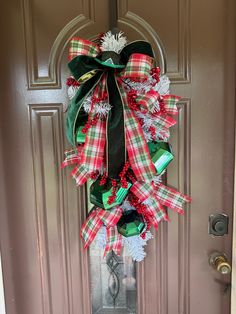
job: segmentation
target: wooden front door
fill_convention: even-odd
[[[147,247],[148,256],[142,264],[134,265],[126,255],[118,261],[114,255],[103,261],[98,250],[91,248],[90,253],[84,251],[79,236],[80,225],[86,216],[86,192],[84,188],[77,189],[66,172],[60,170],[64,150],[68,145],[64,137],[64,112],[68,102],[65,83],[68,72],[66,67],[68,39],[75,34],[88,39],[109,28],[108,0],[66,1],[11,0],[3,2],[1,10],[1,114],[1,142],[0,177],[1,187],[0,236],[7,314],[78,314],[101,313],[182,314],[230,314],[230,277],[219,274],[208,265],[209,255],[214,251],[226,252],[230,262],[231,250],[233,176],[235,57],[234,45],[235,13],[234,0],[195,0],[161,1],[119,0],[119,28],[124,31],[129,39],[147,39],[154,46],[160,65],[172,81],[172,93],[184,96],[179,105],[179,122],[173,133],[175,160],[168,170],[168,183],[193,197],[193,203],[182,218],[170,212],[171,224],[163,223]],[[211,237],[208,232],[209,215],[222,212],[229,216],[229,234],[222,237]]]

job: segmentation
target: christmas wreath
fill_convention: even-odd
[[[169,129],[176,123],[172,116],[178,114],[177,103],[181,97],[169,94],[169,86],[170,82],[167,76],[160,74],[160,69],[156,66],[151,45],[145,41],[128,42],[121,32],[116,34],[109,32],[100,36],[97,43],[75,37],[71,39],[69,50],[69,67],[71,74],[67,81],[70,103],[67,111],[66,128],[66,135],[73,148],[65,151],[65,159],[61,167],[74,165],[71,175],[79,186],[85,184],[89,178],[93,181],[90,188],[90,201],[94,206],[82,226],[81,233],[86,249],[95,239],[100,247],[104,248],[104,256],[112,250],[119,256],[122,246],[126,246],[134,260],[140,261],[145,257],[144,246],[152,236],[150,230],[152,225],[156,230],[160,222],[168,219],[165,206],[181,214],[183,214],[183,204],[190,201],[189,197],[163,184],[162,177],[168,165],[174,158],[171,146],[168,142],[170,135]]]

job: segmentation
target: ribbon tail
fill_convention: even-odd
[[[107,227],[106,231],[107,235],[107,243],[104,252],[104,258],[109,252],[114,251],[115,255],[120,255],[121,253],[122,241],[122,237],[120,233],[118,231],[116,226],[112,226],[114,227]]]
[[[109,210],[101,210],[98,214],[98,215],[101,220],[108,228],[117,225],[118,222],[122,215],[122,208],[118,206],[115,207],[115,208],[108,211]]]
[[[191,202],[191,198],[173,189],[162,184],[160,184],[158,188],[158,190],[156,196],[159,202],[163,205],[181,214],[185,213],[184,212],[183,207],[186,202]]]
[[[117,255],[120,255],[122,243],[122,237],[120,233],[119,235],[117,228],[117,224],[119,220],[122,215],[122,208],[118,206],[117,206],[113,209],[115,210],[108,211],[106,210],[100,211],[99,216],[100,218],[106,226],[106,231],[107,241],[104,252],[104,256],[105,258],[106,254],[113,250]]]
[[[64,154],[65,154],[65,158],[61,165],[61,168],[65,168],[66,166],[75,165],[73,164],[78,164],[80,160],[80,158],[78,154],[78,150],[73,148],[69,150],[66,150]]]
[[[108,176],[115,179],[119,179],[119,175],[123,168],[126,161],[125,133],[124,126],[124,106],[123,102],[117,82],[113,72],[109,70],[107,77],[107,86],[109,101],[111,105],[111,109],[109,112],[107,119],[107,141],[106,148],[107,160]]]
[[[175,115],[179,114],[178,113],[178,109],[176,105],[177,103],[181,98],[181,97],[174,95],[165,95],[161,97],[164,99],[162,99],[164,106],[164,107],[168,114]]]
[[[142,182],[136,181],[132,186],[130,190],[139,200],[141,202],[143,202],[151,196],[153,192],[153,186],[151,184]]]
[[[79,165],[73,169],[70,174],[75,180],[76,181],[76,185],[82,185],[87,182],[87,181],[89,177],[89,173],[87,169],[82,165]]]
[[[158,227],[159,222],[163,220],[168,220],[168,217],[165,211],[154,193],[153,189],[155,189],[155,186],[151,184],[136,181],[133,185],[131,189],[131,191],[139,200],[139,201],[145,205],[145,210],[146,214],[150,217],[150,221],[156,230]]]
[[[65,159],[62,163],[61,166],[61,168],[65,168],[67,166],[76,165],[78,166],[74,167],[70,174],[75,180],[77,185],[82,185],[86,182],[89,177],[89,173],[87,169],[82,165],[81,164],[81,148],[79,145],[76,149],[74,148],[75,149],[66,150],[65,153]]]
[[[168,221],[168,217],[165,211],[161,205],[158,199],[154,196],[153,196],[148,199],[148,202],[144,202],[148,214],[152,217],[151,222],[155,229],[157,229],[159,222],[161,222],[163,220]]]
[[[81,237],[83,238],[84,242],[84,247],[85,249],[88,248],[94,239],[97,233],[103,224],[103,223],[97,215],[97,211],[95,210],[96,211],[92,211],[88,218],[86,220],[83,224],[81,228]]]
[[[98,119],[95,125],[93,125],[89,128],[87,132],[83,152],[82,150],[81,163],[89,172],[92,172],[101,168],[103,161],[104,152],[106,140],[106,124],[105,120]]]
[[[147,182],[151,181],[156,172],[149,152],[148,146],[144,137],[143,131],[141,126],[134,114],[129,108],[127,104],[127,97],[125,91],[122,90],[122,94],[124,105],[125,122],[126,134],[127,150],[131,166],[138,181],[142,181]]]

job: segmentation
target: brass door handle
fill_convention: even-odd
[[[214,253],[210,255],[209,259],[209,263],[213,268],[219,272],[224,275],[232,273],[231,272],[231,266],[229,263],[226,255],[222,253],[218,252],[214,252]]]

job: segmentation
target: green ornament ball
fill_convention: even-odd
[[[118,232],[124,236],[127,237],[129,237],[141,234],[145,227],[145,223],[143,219],[142,215],[138,214],[136,210],[130,210],[125,212],[124,212],[121,217],[117,224]]]

